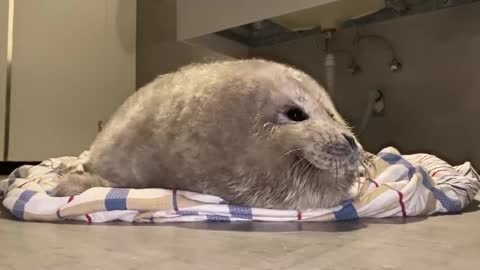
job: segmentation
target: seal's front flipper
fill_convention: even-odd
[[[110,182],[97,175],[83,172],[72,172],[64,175],[57,186],[53,190],[51,195],[58,197],[74,195],[80,194],[90,188],[97,187],[108,187],[112,186]]]

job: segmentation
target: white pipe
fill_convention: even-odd
[[[374,110],[374,107],[377,99],[381,97],[381,93],[377,90],[373,90],[369,92],[367,104],[364,114],[362,118],[361,125],[360,125],[358,133],[361,134],[365,131],[369,121],[371,117]]]
[[[324,62],[325,67],[325,71],[327,91],[328,91],[332,100],[334,99],[335,89],[335,58],[334,53],[330,52],[326,54],[325,59],[325,64]]]

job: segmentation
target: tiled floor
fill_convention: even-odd
[[[475,269],[480,267],[480,196],[463,214],[422,218],[373,220],[338,223],[253,223],[213,224],[201,223],[178,225],[97,225],[30,223],[13,220],[3,209],[0,218],[0,269],[70,270],[103,269],[237,269],[426,269]]]

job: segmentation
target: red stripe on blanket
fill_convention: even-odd
[[[399,203],[401,207],[402,215],[404,218],[407,217],[406,211],[405,209],[405,205],[403,201],[403,193],[402,193],[399,191],[397,191],[397,192],[399,196]]]
[[[436,171],[430,176],[434,177],[437,173],[442,172],[448,172],[450,171],[445,169],[441,169]]]
[[[35,180],[30,180],[28,181],[27,181],[24,183],[18,186],[18,188],[21,188],[25,185],[34,181]]]
[[[370,182],[374,183],[374,184],[378,189],[379,185],[376,181],[373,180],[373,179],[369,179]]]
[[[86,214],[85,216],[87,219],[87,221],[90,225],[92,223],[92,219],[89,214]]]
[[[67,203],[69,203],[74,199],[74,195],[70,195],[68,199]]]
[[[302,212],[299,210],[297,210],[297,220],[301,220],[302,218]]]

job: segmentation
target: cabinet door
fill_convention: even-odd
[[[56,156],[77,155],[88,148],[98,132],[98,121],[106,121],[118,106],[131,94],[135,91],[135,46],[136,20],[136,1],[125,0],[16,0],[14,10],[13,41],[13,54],[9,156],[7,160],[22,161],[38,161]]]

